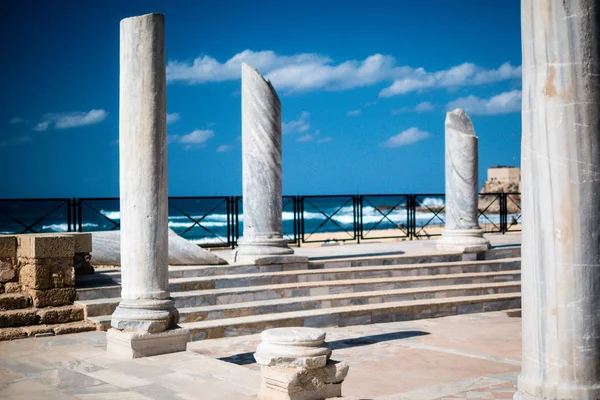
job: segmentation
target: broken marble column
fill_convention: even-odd
[[[281,107],[279,99],[272,85],[254,68],[247,64],[242,63],[242,142],[243,196],[243,236],[238,242],[238,248],[234,252],[234,261],[253,261],[259,257],[289,255],[294,253],[282,235],[282,140]]]
[[[522,254],[522,367],[515,400],[564,399],[593,400],[600,398],[600,136],[599,116],[600,76],[599,19],[600,1],[522,0],[521,5],[523,70],[522,137],[522,205],[523,209]]]
[[[315,328],[295,327],[288,328],[277,328],[263,331],[261,335],[261,341],[254,356],[257,362],[261,367],[261,385],[258,398],[262,400],[317,400],[342,396],[342,384],[350,368],[343,362],[337,363],[330,360],[331,350],[325,342],[326,335],[324,331]]]
[[[107,335],[107,347],[110,352],[132,358],[185,350],[189,334],[186,330],[176,329],[177,315],[168,287],[168,213],[166,123],[166,82],[164,36],[164,16],[159,13],[123,19],[120,25],[120,112],[119,130],[120,176],[121,250],[121,272],[122,282],[121,301],[112,316],[111,327]]]
[[[446,114],[445,129],[445,185],[446,201],[445,210],[446,220],[441,239],[437,243],[437,249],[447,251],[459,251],[465,253],[470,253],[486,251],[489,247],[489,241],[483,237],[483,231],[478,224],[478,140],[471,120],[463,109],[456,109]]]

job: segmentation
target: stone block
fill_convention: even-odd
[[[111,355],[127,359],[138,358],[171,353],[182,351],[186,351],[187,343],[189,340],[190,334],[188,330],[180,328],[167,330],[162,332],[155,333],[151,333],[131,331],[122,331],[112,328],[107,331],[106,337],[107,339],[107,352]]]
[[[45,290],[28,289],[28,293],[32,300],[33,306],[38,308],[52,306],[60,306],[73,304],[76,296],[76,292],[74,287],[67,288],[56,288]]]
[[[75,306],[67,305],[68,306],[54,307],[44,308],[37,311],[41,324],[59,324],[77,321],[80,321],[84,319],[84,312],[83,308],[79,306]]]
[[[19,309],[21,309],[29,307],[30,299],[26,296],[20,294],[10,293],[7,293],[0,295],[0,311]]]
[[[17,238],[14,236],[0,235],[0,258],[7,258],[16,259],[17,255]]]
[[[26,259],[22,263],[19,272],[19,283],[24,286],[33,289],[44,290],[52,288],[51,273],[51,266],[47,263],[39,263],[34,259]]]
[[[75,275],[74,271],[72,258],[44,258],[38,259],[24,258],[19,273],[19,283],[24,286],[34,289],[42,290],[46,289],[66,287],[70,287],[74,286]]]
[[[17,282],[8,282],[3,284],[5,293],[18,293],[22,291],[22,286]]]
[[[330,362],[325,367],[316,369],[309,369],[278,367],[261,367],[262,380],[258,398],[260,400],[318,400],[338,397],[342,397],[342,384],[349,370],[349,366],[343,362],[337,363]]]
[[[17,257],[22,258],[42,258],[55,257],[59,258],[63,257],[72,259],[75,253],[75,239],[73,235],[46,235],[28,234],[26,235],[18,235],[17,238],[18,242]]]
[[[12,327],[16,327],[30,325],[34,325],[39,323],[39,317],[34,309],[29,308],[27,309],[23,309],[4,311],[0,312],[0,328]]]
[[[77,321],[79,322],[74,322],[63,324],[53,326],[53,330],[54,334],[58,335],[65,334],[82,332],[93,331],[97,329],[96,325],[92,322],[88,321]]]
[[[0,328],[0,341],[5,340],[13,340],[18,339],[25,338],[27,337],[27,333],[25,332],[23,328]]]
[[[74,254],[81,253],[92,253],[92,233],[74,233],[70,234],[74,239]]]
[[[18,276],[17,271],[16,258],[11,258],[6,257],[4,258],[0,258],[0,282],[3,283],[14,281],[16,281]]]

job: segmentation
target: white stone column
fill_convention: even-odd
[[[168,206],[166,124],[166,79],[164,37],[164,17],[161,13],[123,19],[120,25],[120,112],[119,120],[121,244],[121,271],[122,285],[121,300],[112,317],[108,340],[108,349],[122,349],[122,344],[144,338],[144,334],[155,334],[176,326],[177,314],[168,289]],[[133,351],[132,356],[159,354],[166,351],[148,352],[131,345]],[[122,335],[123,332],[135,332],[135,335]],[[155,342],[156,351],[161,350]]]
[[[243,236],[238,242],[239,247],[234,252],[235,261],[253,260],[258,257],[287,255],[293,254],[282,234],[282,140],[281,107],[279,99],[272,85],[254,68],[243,62],[242,67],[242,140],[243,198],[243,217],[244,229]]]
[[[600,398],[600,164],[599,99],[600,73],[598,48],[600,0],[521,0],[523,69],[522,140],[523,225],[522,240],[522,309],[523,341],[522,370],[515,399],[565,399],[594,400]]]
[[[445,215],[445,227],[442,232],[442,237],[437,243],[437,248],[446,251],[458,251],[468,253],[486,251],[489,247],[489,241],[483,237],[483,232],[478,223],[478,140],[471,120],[463,109],[456,109],[446,114],[445,129],[445,192],[446,196]]]

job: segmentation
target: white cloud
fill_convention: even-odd
[[[180,118],[180,114],[178,113],[168,113],[166,119],[167,124],[171,124],[177,122]]]
[[[313,140],[314,139],[314,135],[308,134],[301,136],[295,141],[302,142],[308,142]]]
[[[232,145],[221,145],[215,150],[218,152],[226,152],[230,151],[233,147]]]
[[[431,133],[424,131],[420,131],[417,127],[412,127],[398,134],[391,137],[385,142],[382,145],[385,147],[398,147],[410,145],[417,143],[417,142],[425,140],[431,137]]]
[[[23,120],[23,119],[19,117],[12,117],[8,122],[9,124],[14,125],[18,124],[24,121]]]
[[[426,101],[420,103],[413,107],[403,107],[399,109],[396,109],[392,110],[393,115],[394,114],[398,114],[417,113],[423,113],[432,111],[436,108],[435,107],[431,102]]]
[[[260,51],[244,50],[223,63],[208,55],[198,57],[192,61],[184,61],[172,60],[167,63],[167,77],[169,82],[184,82],[190,84],[200,84],[210,82],[220,82],[240,79],[241,63],[245,62],[255,67],[271,81],[277,90],[292,92],[303,92],[321,90],[346,90],[374,85],[383,82],[394,82],[380,92],[380,97],[387,97],[425,88],[475,85],[520,77],[521,68],[505,63],[498,68],[489,70],[467,63],[445,70],[430,73],[421,68],[396,65],[396,59],[391,55],[374,54],[362,60],[349,60],[336,63],[329,57],[313,53],[304,53],[287,56],[279,55],[271,51]]]
[[[468,113],[474,115],[496,115],[517,112],[521,111],[521,102],[522,94],[520,90],[511,90],[513,91],[506,92],[487,98],[481,98],[474,96],[470,96],[457,99],[448,103],[447,110],[452,110],[458,108],[462,108]]]
[[[290,121],[286,123],[283,123],[282,129],[284,134],[295,133],[302,133],[308,131],[310,128],[310,124],[308,120],[310,114],[305,111],[300,116],[298,120]]]
[[[326,137],[317,141],[318,144],[326,143],[334,140],[334,138],[330,137]]]
[[[105,110],[99,109],[94,109],[88,112],[75,112],[67,114],[57,114],[53,115],[51,119],[55,121],[55,129],[63,129],[76,127],[95,124],[101,122],[106,118],[108,114]]]
[[[358,110],[354,110],[347,112],[347,116],[357,116],[361,114],[362,112],[362,110],[360,109],[356,109]]]
[[[379,97],[389,97],[423,89],[438,88],[453,88],[464,86],[478,85],[512,79],[517,79],[521,77],[521,66],[514,67],[509,63],[504,63],[497,69],[487,70],[470,63],[464,63],[449,69],[435,72],[427,72],[422,68],[418,68],[412,71],[408,76],[396,79],[392,85],[380,91]]]
[[[317,130],[314,132],[309,134],[305,134],[301,136],[296,139],[297,142],[310,142],[314,140],[320,135],[320,131],[318,130]],[[319,143],[319,142],[320,141],[316,142]]]
[[[43,121],[34,126],[33,130],[36,131],[44,131],[48,130],[50,122],[51,121]]]
[[[64,129],[95,124],[101,122],[106,118],[108,114],[105,110],[99,109],[94,109],[87,112],[55,113],[46,114],[42,119],[43,120],[32,129],[38,131],[44,131],[49,129],[52,124],[55,129]]]
[[[2,141],[0,143],[0,147],[15,146],[22,145],[24,144],[32,141],[31,137],[27,136],[18,136],[20,137],[16,137]]]
[[[196,147],[205,147],[205,142],[215,136],[214,132],[211,130],[195,130],[187,135],[168,135],[167,140],[168,143],[177,143],[185,145],[186,150]]]
[[[426,101],[420,103],[415,107],[415,111],[419,113],[427,112],[432,111],[436,108],[435,107],[431,102]]]

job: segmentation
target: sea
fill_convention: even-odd
[[[355,221],[361,221],[363,237],[367,239],[385,236],[405,236],[409,224],[408,197],[401,195],[383,195],[379,196],[363,196],[361,205],[350,196],[334,196],[330,197],[308,196],[303,198],[302,207],[290,197],[283,200],[282,224],[284,237],[293,240],[303,233],[306,241],[327,240],[327,232],[339,239],[355,239]],[[63,201],[17,201],[3,200],[0,204],[0,233],[6,234],[34,232],[67,232],[71,223],[71,229],[85,232],[115,230],[119,229],[120,216],[118,199],[81,199],[79,209],[73,210]],[[204,198],[169,198],[169,227],[187,239],[200,245],[212,246],[229,244],[229,240],[243,235],[243,205],[240,197],[236,198],[237,208],[231,198],[220,197]],[[444,226],[444,196],[418,196],[414,215],[416,230],[426,233],[429,228]],[[493,231],[500,223],[500,215],[488,212],[479,217],[480,225],[487,231]],[[521,215],[511,215],[507,217],[513,220]]]

